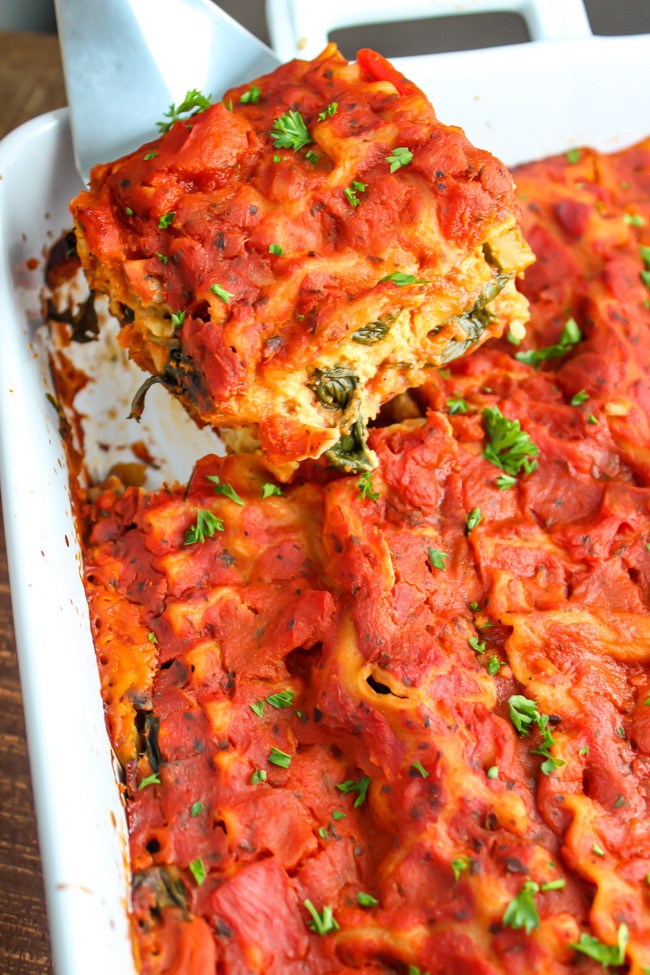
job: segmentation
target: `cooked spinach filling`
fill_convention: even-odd
[[[375,321],[369,323],[354,331],[351,336],[353,341],[363,345],[373,345],[385,338],[389,332],[391,327],[399,315],[399,312],[392,314],[385,314]]]
[[[486,306],[498,295],[513,277],[513,273],[499,273],[493,279],[483,290],[476,302],[470,309],[459,316],[456,320],[466,335],[465,339],[453,339],[448,342],[443,351],[439,362],[444,365],[461,356],[478,341],[485,330],[494,318],[494,312]]]
[[[318,400],[327,410],[344,410],[349,404],[353,394],[359,383],[359,378],[350,370],[344,367],[335,366],[325,370],[315,369],[313,376],[313,380],[309,385]]]
[[[326,456],[334,466],[348,473],[357,474],[372,470],[376,466],[368,450],[366,441],[367,433],[365,425],[360,416],[351,427],[349,433],[343,434],[338,442],[326,452]]]

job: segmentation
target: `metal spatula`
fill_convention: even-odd
[[[218,100],[225,89],[271,70],[279,63],[277,55],[209,0],[55,0],[56,11],[71,118],[76,166],[85,183],[93,164],[115,159],[158,134],[155,123],[172,102],[180,103],[188,90],[196,88]]]

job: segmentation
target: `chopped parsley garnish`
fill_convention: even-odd
[[[533,895],[539,891],[539,885],[531,880],[526,880],[522,886],[519,893],[508,905],[502,919],[503,924],[516,930],[524,928],[527,935],[539,926],[539,917]]]
[[[638,227],[644,226],[645,222],[641,216],[637,214],[624,213],[622,219],[626,224],[631,225]]]
[[[497,407],[488,407],[483,410],[484,425],[488,442],[483,453],[484,457],[511,477],[515,476],[523,469],[527,474],[536,469],[537,462],[529,458],[539,455],[539,450],[528,434],[521,430],[520,421],[507,419]]]
[[[565,156],[567,160],[570,164],[575,164],[579,162],[581,157],[581,151],[578,147],[565,152]]]
[[[222,103],[226,109],[230,112],[234,111],[233,110],[233,105],[232,98],[229,98],[227,104],[224,100]],[[189,129],[192,126],[188,126]]]
[[[256,769],[253,773],[251,777],[251,784],[257,784],[260,782],[265,782],[267,779],[267,775],[266,770],[262,769]]]
[[[259,102],[261,97],[261,89],[256,85],[252,85],[249,89],[242,94],[240,98],[240,104],[255,104]]]
[[[564,889],[566,885],[566,880],[561,878],[551,881],[545,882],[540,885],[540,891],[547,891]]]
[[[299,112],[291,110],[274,120],[274,127],[271,131],[271,136],[274,141],[274,146],[278,148],[299,150],[313,141]]]
[[[646,267],[650,269],[650,246],[640,245],[639,249],[641,257]]]
[[[199,858],[190,862],[189,868],[198,886],[201,886],[206,879],[207,873],[202,859]]]
[[[563,356],[582,340],[582,334],[574,318],[570,317],[565,324],[557,344],[533,350],[524,351],[515,353],[517,360],[525,364],[536,365],[540,362]]]
[[[166,255],[162,254],[163,253],[156,252],[155,256],[164,264],[167,264],[169,259]]]
[[[131,208],[127,206],[124,210],[125,214],[129,216],[133,216],[134,212]]]
[[[400,287],[415,284],[428,284],[429,282],[425,280],[417,279],[414,275],[406,274],[400,271],[396,271],[382,278],[378,283],[391,282]]]
[[[326,828],[324,827],[320,827],[318,831],[319,836],[323,839],[327,839],[328,837],[328,833]]]
[[[158,644],[158,641],[156,637],[154,632],[149,632],[148,635],[148,640],[153,644]]]
[[[265,701],[274,708],[279,709],[290,707],[292,703],[294,695],[294,691],[290,690],[284,690],[265,698]]]
[[[619,808],[625,804],[625,800],[623,796],[619,796],[615,802],[614,804],[614,808]]]
[[[580,748],[579,752],[579,756],[585,756],[589,753],[590,749],[590,745],[585,745]]]
[[[536,724],[541,732],[542,740],[540,748],[536,749],[530,749],[530,753],[540,755],[545,759],[541,764],[540,768],[543,774],[548,775],[566,763],[562,760],[552,757],[550,750],[551,746],[556,744],[556,740],[548,729],[549,716],[539,711],[537,703],[521,695],[514,695],[509,698],[509,706],[510,718],[517,731],[523,735],[528,734],[532,725]]]
[[[305,160],[315,166],[318,160],[324,153],[317,153],[312,150],[308,150],[305,155]]]
[[[469,405],[466,400],[461,397],[449,397],[446,402],[446,405],[451,415],[465,414],[469,409]]]
[[[499,766],[491,766],[486,772],[486,776],[490,779],[494,779],[498,778],[499,772]]]
[[[338,104],[335,100],[327,105],[326,109],[318,115],[318,121],[324,121],[328,117],[334,115],[338,107]]]
[[[216,476],[206,475],[207,479],[213,483],[215,493],[223,495],[227,497],[239,505],[243,506],[245,503],[229,482],[220,483],[220,477]]]
[[[454,875],[455,880],[458,881],[461,873],[469,868],[470,860],[465,857],[460,857],[451,861],[451,865]]]
[[[506,665],[505,663],[499,660],[496,656],[492,656],[488,661],[487,666],[488,673],[492,676],[496,676],[498,674],[501,667]]]
[[[156,151],[152,151],[148,153],[143,157],[144,161],[148,161],[158,156],[160,154]]]
[[[190,811],[190,816],[194,818],[200,814],[203,810],[203,803],[199,800],[192,804]]]
[[[379,903],[378,900],[371,895],[360,890],[357,894],[357,903],[361,906],[366,907],[370,907],[375,906]]]
[[[350,188],[345,188],[344,192],[348,201],[353,207],[357,207],[361,203],[356,194],[364,192],[367,188],[367,184],[359,181],[353,181]]]
[[[185,311],[174,313],[173,311],[171,314],[171,322],[174,327],[179,327],[183,325],[186,315],[186,311]]]
[[[260,699],[256,702],[249,705],[254,714],[259,717],[262,717],[263,713],[264,705],[264,701]]]
[[[265,483],[262,488],[261,496],[262,500],[272,496],[279,496],[283,497],[285,496],[283,492],[280,487],[271,483]]]
[[[220,285],[216,283],[210,286],[209,290],[219,298],[226,304],[232,297],[233,299],[233,294],[229,292]]]
[[[416,771],[422,778],[428,778],[430,773],[424,768],[420,762],[412,763],[410,767]]]
[[[332,818],[337,821],[339,821],[345,818],[347,815],[343,812],[339,810],[334,810],[332,813]]]
[[[213,515],[211,511],[204,509],[198,509],[196,523],[186,531],[184,543],[186,546],[204,542],[207,537],[212,537],[217,531],[222,532],[224,528],[222,520]]]
[[[624,739],[626,737],[624,728],[620,727],[616,728],[616,733],[619,737]]]
[[[448,554],[441,551],[430,548],[428,550],[428,556],[431,566],[443,571],[447,568],[444,559],[448,558]]]
[[[578,943],[569,943],[569,947],[584,954],[600,963],[604,968],[623,965],[625,961],[626,948],[629,940],[629,932],[626,923],[621,923],[618,929],[616,946],[608,945],[601,942],[596,938],[582,932]]]
[[[589,394],[583,389],[573,396],[570,401],[570,405],[575,406],[580,405],[589,399]]]
[[[159,777],[157,772],[143,778],[139,784],[138,789],[139,791],[150,785],[155,784],[161,784]]]
[[[604,857],[605,854],[603,849],[598,843],[594,842],[592,846],[592,851],[596,856]]]
[[[407,147],[396,147],[389,156],[386,157],[386,161],[390,163],[390,172],[393,173],[399,169],[409,164],[413,158],[413,154]]]
[[[284,252],[282,247],[279,244],[273,243],[269,245],[269,253],[278,256],[283,256]]]
[[[594,413],[590,413],[587,418],[587,422],[591,424],[598,424],[599,420],[592,414]]]
[[[479,507],[476,507],[466,515],[466,532],[469,533],[476,527],[477,527],[483,518],[483,516]]]
[[[169,227],[173,222],[176,216],[176,211],[171,211],[166,213],[159,219],[158,226],[159,229],[165,229]]]
[[[499,490],[506,490],[511,488],[517,484],[517,478],[511,475],[506,474],[502,474],[497,477],[496,483]]]
[[[355,808],[359,806],[365,801],[369,785],[371,781],[369,776],[364,776],[357,782],[351,779],[336,785],[336,788],[344,794],[348,794],[354,792],[358,793],[354,803]]]
[[[271,763],[284,768],[288,768],[292,760],[292,756],[272,746],[271,749],[271,754],[268,759]]]
[[[468,642],[471,648],[481,655],[485,653],[486,649],[486,641],[479,641],[478,637],[471,637]]]
[[[210,96],[204,96],[197,88],[187,91],[184,100],[177,106],[173,103],[171,104],[168,111],[164,113],[164,117],[170,120],[166,121],[155,123],[162,133],[166,132],[183,116],[188,116],[188,113],[199,113],[204,111],[210,107]]]
[[[340,929],[339,926],[333,915],[333,910],[331,906],[325,905],[321,913],[318,912],[310,900],[304,900],[304,906],[309,912],[312,918],[308,923],[309,928],[320,935],[324,935]]]
[[[372,477],[371,472],[367,471],[358,478],[359,497],[363,499],[369,499],[375,501],[381,497],[380,493],[372,491]]]

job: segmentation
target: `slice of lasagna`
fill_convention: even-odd
[[[248,431],[277,469],[290,471],[300,459],[327,454],[334,464],[352,472],[373,466],[365,447],[365,424],[390,397],[426,381],[433,368],[446,364],[507,327],[520,337],[527,317],[527,300],[515,291],[514,279],[533,258],[520,233],[512,179],[504,166],[490,154],[474,147],[459,128],[441,124],[424,94],[373,51],[359,51],[357,63],[348,63],[332,44],[314,62],[292,61],[247,87],[232,89],[215,105],[194,91],[169,117],[161,137],[124,158],[93,169],[91,186],[72,202],[80,256],[91,287],[110,296],[112,310],[121,323],[121,342],[140,366],[151,373],[133,410],[141,413],[143,393],[152,382],[163,382],[201,424]]]

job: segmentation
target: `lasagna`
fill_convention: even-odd
[[[111,741],[122,764],[132,867],[132,910],[139,963],[144,975],[347,975],[502,975],[592,973],[625,965],[635,975],[650,971],[650,398],[650,146],[649,142],[611,157],[584,150],[523,167],[516,173],[526,235],[539,257],[524,283],[533,314],[526,342],[511,334],[438,371],[369,433],[377,470],[344,477],[324,461],[302,464],[290,485],[280,485],[261,456],[203,457],[187,485],[146,492],[111,480],[87,492],[78,509],[84,528],[85,577]]]
[[[392,396],[425,382],[432,372],[505,329],[521,338],[528,306],[513,281],[533,258],[519,231],[513,182],[506,168],[490,154],[474,147],[459,128],[441,124],[425,95],[375,52],[364,50],[349,64],[331,44],[315,62],[293,61],[249,85],[230,90],[214,105],[197,91],[170,109],[160,137],[120,160],[93,168],[90,187],[71,203],[79,252],[91,289],[106,294],[121,325],[120,342],[150,376],[134,400],[133,415],[140,415],[145,391],[152,382],[164,383],[197,421],[224,430],[236,448],[260,446],[279,476],[287,478],[301,460],[327,455],[329,462],[352,473],[370,469],[374,462],[365,445],[366,424]]]

